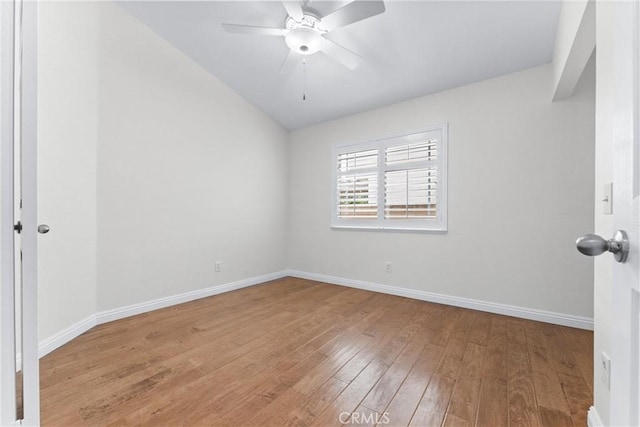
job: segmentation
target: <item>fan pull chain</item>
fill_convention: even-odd
[[[302,95],[302,100],[305,101],[306,99],[306,58],[303,58],[302,63],[302,89],[303,94]]]

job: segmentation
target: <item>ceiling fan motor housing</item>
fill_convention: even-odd
[[[289,30],[285,37],[285,41],[287,45],[291,50],[303,55],[309,55],[317,52],[321,49],[324,42],[323,33],[317,26],[319,19],[311,15],[305,14],[300,22],[295,21],[292,17],[287,17],[286,26]]]

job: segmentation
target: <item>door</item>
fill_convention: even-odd
[[[37,51],[37,3],[32,1],[6,0],[0,2],[0,149],[0,324],[0,425],[39,425],[39,372],[37,322],[37,251],[36,198],[36,155],[37,71],[36,67]]]
[[[637,2],[616,2],[614,34],[615,45],[613,55],[615,78],[612,145],[613,149],[613,222],[615,230],[625,230],[629,236],[630,248],[628,260],[623,263],[615,262],[613,267],[611,384],[610,421],[612,425],[640,425],[640,237],[639,233],[640,213],[639,207],[640,185],[640,143],[639,139],[640,121],[640,85],[639,51],[640,31],[640,8]]]
[[[613,13],[613,24],[599,26],[598,31],[613,32],[611,59],[602,75],[596,75],[597,85],[604,84],[607,88],[609,82],[602,80],[610,78],[613,89],[611,106],[607,101],[598,101],[598,108],[611,117],[611,130],[605,142],[611,145],[613,177],[612,205],[614,238],[608,241],[597,235],[588,235],[578,240],[578,251],[588,255],[599,255],[608,251],[613,253],[612,265],[613,277],[611,287],[611,323],[609,332],[611,345],[609,418],[607,425],[620,426],[640,426],[640,420],[640,106],[640,2],[617,1],[608,3]],[[608,77],[609,67],[614,75]],[[609,47],[604,46],[604,53]]]

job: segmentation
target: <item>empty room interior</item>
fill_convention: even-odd
[[[638,133],[625,132],[638,118],[637,54],[638,6],[636,2],[596,1],[132,1],[9,2],[16,4],[14,25],[27,34],[14,52],[24,124],[32,117],[35,131],[23,125],[20,138],[37,141],[37,151],[21,147],[18,185],[3,184],[3,191],[33,192],[38,208],[25,205],[19,226],[2,219],[25,253],[2,267],[4,290],[7,270],[14,269],[13,290],[2,292],[2,309],[12,306],[13,331],[3,328],[2,373],[2,423],[71,426],[276,426],[391,425],[564,426],[637,425],[639,418],[638,270]]]

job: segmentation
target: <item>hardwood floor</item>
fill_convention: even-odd
[[[586,413],[592,402],[592,332],[291,278],[283,279],[98,326],[43,358],[41,364],[42,425],[81,425],[102,426],[135,425],[163,426],[326,425],[499,426],[503,425],[586,426]]]

